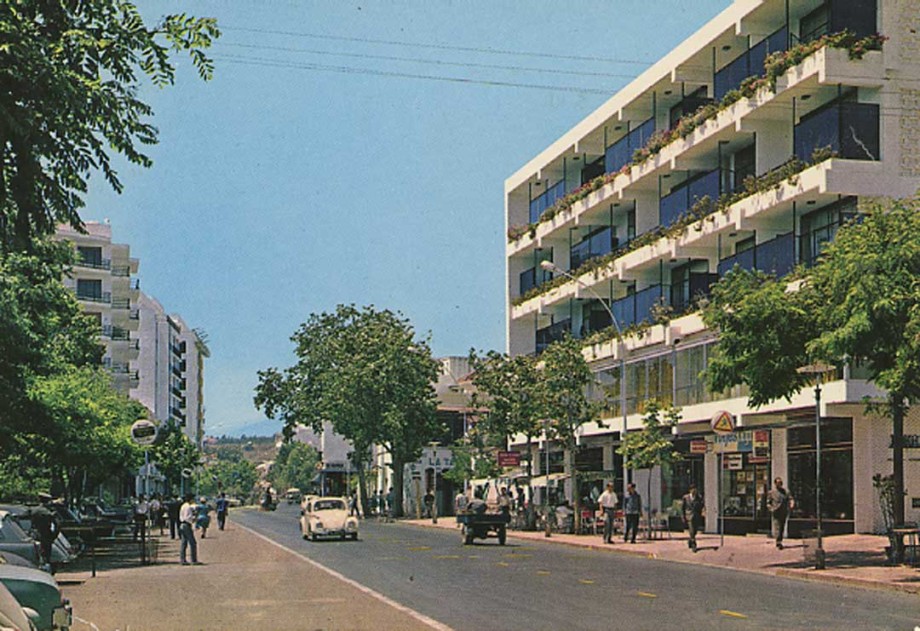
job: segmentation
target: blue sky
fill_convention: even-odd
[[[99,178],[93,180],[84,219],[111,219],[115,241],[129,243],[140,264],[141,288],[191,325],[207,330],[212,355],[205,372],[206,429],[213,434],[270,433],[281,426],[267,422],[251,403],[257,370],[294,362],[289,336],[312,313],[332,310],[339,303],[371,304],[404,312],[421,335],[429,334],[436,355],[464,355],[471,349],[504,349],[504,256],[503,181],[645,68],[731,3],[727,0],[626,0],[553,2],[534,0],[431,0],[364,2],[292,0],[137,0],[148,23],[170,12],[217,17],[224,34],[212,50],[217,72],[213,82],[201,83],[187,63],[181,62],[176,86],[163,90],[146,87],[141,96],[155,108],[161,143],[149,150],[154,168],[121,167],[125,193],[114,195]]]

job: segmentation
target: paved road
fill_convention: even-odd
[[[300,538],[297,506],[281,505],[276,512],[236,511],[232,519],[407,606],[456,629],[659,629],[667,627],[697,629],[899,629],[910,631],[920,624],[920,600],[917,596],[821,584],[720,569],[673,563],[544,543],[519,543],[512,539],[503,548],[493,539],[464,547],[457,532],[363,521],[360,542],[307,542]]]

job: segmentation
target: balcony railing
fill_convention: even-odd
[[[670,304],[674,315],[681,315],[695,310],[700,299],[710,296],[711,286],[719,280],[719,275],[715,273],[706,273],[692,272],[686,280],[680,283],[672,284],[670,290],[671,297]]]
[[[609,173],[614,173],[632,161],[633,155],[636,150],[644,147],[649,138],[655,131],[655,119],[652,117],[641,123],[607,148],[605,152],[605,170]]]
[[[76,294],[78,300],[88,302],[111,304],[112,300],[111,296],[111,292],[82,292],[78,291]]]
[[[77,256],[74,262],[75,267],[76,266],[93,269],[108,270],[111,268],[111,259],[91,259]]]
[[[536,331],[536,349],[537,353],[541,353],[552,343],[562,340],[566,335],[571,333],[572,320],[569,318],[556,322],[549,326]]]
[[[659,222],[662,227],[667,227],[674,223],[694,205],[701,197],[708,196],[714,203],[722,192],[721,182],[722,178],[722,169],[717,169],[694,176],[675,188],[667,195],[661,198],[659,204]]]
[[[615,301],[611,304],[611,309],[622,329],[639,323],[652,321],[652,308],[659,303],[663,295],[663,287],[657,284]]]
[[[784,26],[740,55],[715,73],[713,81],[715,98],[718,102],[731,90],[739,88],[742,82],[748,77],[764,74],[764,61],[769,54],[779,51],[785,51],[788,47],[788,29]]]
[[[130,266],[124,265],[118,265],[112,267],[112,275],[119,277],[130,277]]]
[[[755,269],[781,278],[791,272],[795,266],[795,237],[793,233],[789,232],[720,261],[718,267],[718,273],[720,278],[737,265],[741,268],[750,271]]]
[[[590,233],[578,243],[570,248],[570,269],[573,270],[577,269],[590,260],[613,252],[617,246],[617,240],[611,227],[605,227]]]
[[[538,266],[528,269],[521,273],[519,279],[519,286],[520,294],[524,294],[535,287],[539,286],[552,279],[552,273],[542,269]]]
[[[879,160],[879,108],[878,104],[847,102],[838,102],[808,114],[801,119],[794,129],[794,139],[795,155],[804,162],[810,160],[815,150],[829,147],[841,158],[857,160]]]
[[[113,309],[124,310],[130,309],[130,299],[126,298],[114,298],[111,302]]]
[[[529,217],[531,223],[536,223],[545,210],[553,206],[556,201],[565,195],[565,181],[561,180],[550,187],[539,196],[530,201],[530,208]]]
[[[140,280],[141,279],[137,278],[131,280],[129,286],[131,290],[140,290]]]

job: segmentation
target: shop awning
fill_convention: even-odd
[[[538,476],[531,478],[531,486],[536,487],[543,487],[547,486],[547,476]],[[555,483],[561,480],[563,480],[569,477],[567,474],[561,473],[554,473],[549,475],[549,481]]]

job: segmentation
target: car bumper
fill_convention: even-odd
[[[64,630],[68,629],[72,626],[73,620],[72,607],[67,603],[54,609],[52,613],[52,618],[53,628],[56,630]]]

